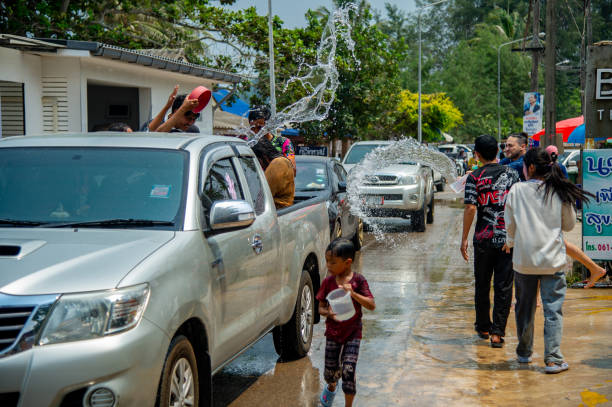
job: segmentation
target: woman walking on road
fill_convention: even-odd
[[[593,196],[577,187],[565,178],[556,162],[556,154],[549,155],[544,149],[530,149],[525,155],[523,169],[527,182],[513,184],[507,197],[505,209],[505,222],[507,234],[507,242],[504,248],[508,253],[513,246],[513,266],[515,273],[516,306],[515,310],[518,344],[516,351],[520,363],[531,363],[537,291],[539,281],[544,317],[545,369],[546,373],[558,373],[568,369],[569,365],[565,362],[560,349],[562,330],[562,310],[566,289],[566,280],[563,270],[566,264],[566,247],[563,236],[563,231],[569,231],[574,227],[576,218],[576,199],[587,201],[587,195]],[[595,280],[602,276],[592,276]]]

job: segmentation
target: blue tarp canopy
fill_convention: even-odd
[[[288,128],[281,131],[281,133],[282,136],[298,136],[300,135],[300,131],[298,129]]]
[[[230,107],[227,103],[227,101],[221,104],[220,107],[223,111],[244,117],[248,117],[248,112],[250,108],[249,104],[240,99],[236,99],[234,103]],[[213,93],[213,97],[217,103],[225,97],[230,91],[226,89],[221,89]]]

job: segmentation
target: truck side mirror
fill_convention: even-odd
[[[217,201],[213,203],[210,212],[210,228],[213,230],[219,230],[223,229],[245,227],[251,225],[255,219],[255,212],[250,203],[243,200],[225,200],[221,201]]]
[[[338,192],[343,193],[341,192],[346,192],[347,188],[346,182],[342,181],[339,181],[338,184]]]

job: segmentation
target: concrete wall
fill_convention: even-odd
[[[108,59],[100,57],[91,57],[88,51],[60,50],[57,54],[47,53],[29,53],[0,47],[0,80],[24,83],[26,134],[42,134],[44,130],[42,116],[43,78],[66,78],[67,112],[62,119],[67,121],[67,132],[85,132],[90,127],[87,118],[87,84],[138,88],[139,104],[139,124],[143,123],[159,112],[165,104],[175,84],[180,86],[179,93],[188,93],[197,86],[202,85],[212,89],[214,82],[205,79]],[[212,99],[196,123],[202,133],[213,134]]]
[[[35,55],[25,54],[16,50],[0,47],[0,80],[15,82],[24,84],[24,100],[25,110],[26,132],[29,134],[39,134],[43,132],[41,116],[42,107],[41,78],[42,67],[41,58]]]
[[[141,89],[139,96],[143,93],[149,93],[145,99],[149,99],[149,102],[141,100],[140,105],[140,124],[156,115],[163,107],[175,85],[179,84],[179,93],[190,93],[193,88],[200,85],[212,89],[213,83],[204,79],[142,66],[98,57],[81,58],[81,79],[87,83],[102,85],[137,87]],[[195,123],[202,133],[212,134],[213,128],[212,101],[201,113],[200,119]]]

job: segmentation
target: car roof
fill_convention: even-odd
[[[330,161],[339,163],[339,161],[333,157],[314,156],[312,155],[295,155],[295,159],[297,163],[298,161],[303,162],[322,162],[320,163],[330,162]]]
[[[187,133],[148,133],[98,132],[91,133],[69,133],[11,137],[0,139],[0,148],[9,147],[108,147],[141,148],[181,149],[195,140],[200,140],[208,143],[223,142],[245,142],[239,138],[224,136],[217,136]]]
[[[355,145],[388,145],[394,143],[394,141],[384,140],[373,140],[369,141],[362,141],[356,142],[351,145],[351,147]]]

